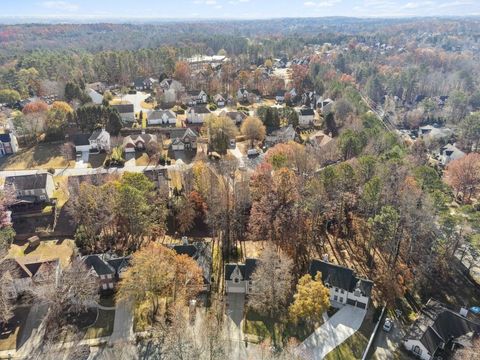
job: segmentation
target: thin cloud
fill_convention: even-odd
[[[79,5],[72,3],[64,1],[45,1],[41,3],[43,7],[60,11],[64,11],[73,12],[78,10],[79,9]]]

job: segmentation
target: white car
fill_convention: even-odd
[[[391,319],[387,318],[386,319],[383,326],[383,330],[387,332],[390,332],[391,328],[392,330],[393,325],[393,321]]]

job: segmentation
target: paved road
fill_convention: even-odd
[[[139,112],[141,110],[147,113],[151,111],[152,110],[143,109],[140,104],[143,101],[151,95],[148,94],[143,92],[137,91],[137,93],[135,94],[127,94],[123,96],[123,101],[127,101],[133,104],[135,113]]]
[[[297,348],[298,354],[305,359],[318,360],[322,359],[331,351],[342,343],[359,329],[366,314],[366,310],[361,309],[350,305],[346,305],[337,312],[327,321],[312,334],[301,344]]]
[[[106,173],[113,174],[127,172],[143,172],[147,170],[160,169],[170,169],[174,170],[177,169],[192,166],[190,165],[186,165],[182,162],[178,162],[173,165],[161,166],[157,165],[141,166],[126,166],[122,168],[112,168],[106,169],[102,167],[96,168],[67,168],[55,169],[55,176],[59,175],[64,176],[81,176],[85,175],[108,174]],[[40,173],[44,173],[47,169],[36,169],[32,170],[8,170],[0,171],[0,177],[26,175],[31,175]]]
[[[394,325],[390,332],[388,333],[384,331],[380,328],[378,333],[373,344],[375,350],[373,353],[372,359],[379,360],[389,360],[394,359],[394,354],[401,345],[402,338],[404,337],[405,333],[398,321],[394,319]],[[383,326],[383,323],[380,325]]]

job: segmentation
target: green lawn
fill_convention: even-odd
[[[245,316],[244,325],[244,332],[250,342],[258,343],[268,339],[275,340],[275,343],[286,343],[291,338],[296,338],[299,342],[304,340],[315,330],[302,324],[296,324],[289,322],[288,323],[280,321],[280,319],[273,319],[269,317],[261,316],[250,309]]]
[[[368,343],[368,339],[359,331],[358,331],[349,338],[339,346],[326,355],[325,360],[356,360],[361,358],[366,347]]]

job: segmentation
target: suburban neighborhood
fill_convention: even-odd
[[[367,19],[355,18],[286,18],[263,20],[189,20],[153,23],[0,23],[0,321],[0,359],[293,359],[316,360],[480,359],[480,101],[478,23],[470,18]]]

